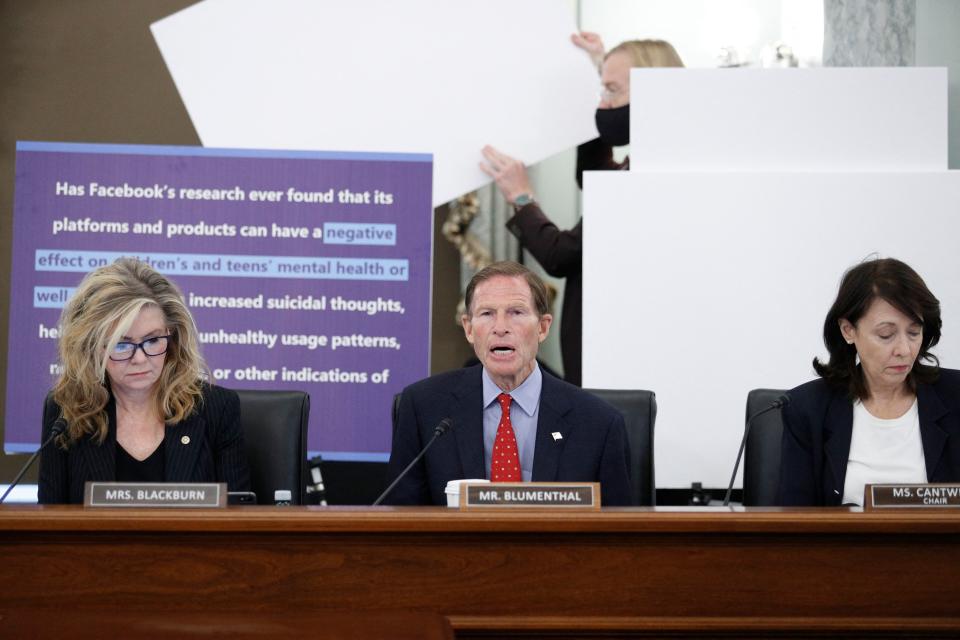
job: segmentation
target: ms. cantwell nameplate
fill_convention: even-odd
[[[530,482],[528,483],[498,483],[466,484],[461,488],[460,505],[461,510],[467,510],[491,508],[534,508],[596,510],[600,510],[600,483],[574,483]]]
[[[86,482],[84,505],[88,507],[106,507],[169,508],[173,507],[196,508],[225,507],[227,503],[227,487],[225,483],[141,483],[119,482]]]
[[[865,486],[865,510],[875,509],[904,508],[923,509],[960,508],[960,484],[877,484]]]

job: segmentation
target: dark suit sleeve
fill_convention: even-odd
[[[422,446],[418,419],[412,393],[408,390],[402,392],[398,414],[398,422],[394,433],[387,475],[388,484],[392,483],[421,450]],[[421,460],[385,498],[383,503],[393,505],[432,505],[424,460]]]
[[[51,442],[42,452],[39,461],[38,500],[39,504],[64,504],[69,502],[69,488],[68,455],[56,442]],[[49,436],[54,423],[61,413],[59,406],[48,398],[44,406],[41,435],[41,443],[45,441]]]
[[[216,387],[211,390],[205,402],[205,408],[208,412],[208,418],[216,427],[213,437],[213,451],[217,482],[226,482],[230,491],[250,491],[249,470],[244,448],[240,417],[240,405],[238,395],[231,390]]]
[[[795,401],[782,409],[783,433],[782,437],[779,494],[778,503],[783,506],[817,506],[818,502],[816,489],[817,485],[814,470],[813,446],[808,415],[797,407]]]
[[[570,230],[561,231],[547,216],[535,202],[522,207],[507,223],[508,230],[516,236],[524,248],[532,254],[548,274],[555,277],[566,277],[580,274],[582,260],[582,221]],[[616,170],[622,168],[614,159],[612,148],[598,138],[577,146],[577,156],[576,177],[578,185],[582,188],[582,173],[586,170]]]
[[[613,148],[609,145],[605,144],[600,138],[596,138],[578,146],[577,151],[576,177],[578,185],[582,190],[582,175],[584,171],[591,170],[617,170],[622,167],[614,161]]]
[[[629,464],[629,444],[627,440],[624,419],[620,412],[614,412],[615,414],[608,429],[601,457],[599,469],[599,480],[601,484],[601,500],[603,506],[629,506],[631,502],[631,494]]]
[[[582,221],[578,222],[572,230],[561,231],[543,212],[535,201],[524,206],[508,221],[507,227],[518,239],[523,247],[532,254],[548,274],[555,277],[566,277],[572,274],[579,274],[581,267],[582,245]]]

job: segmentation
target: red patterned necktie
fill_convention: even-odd
[[[510,395],[501,393],[498,397],[502,412],[496,435],[493,449],[490,476],[492,482],[521,482],[522,480],[517,443],[514,430],[510,421],[510,407],[512,399]]]

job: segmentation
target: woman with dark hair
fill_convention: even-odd
[[[863,503],[865,484],[947,482],[960,481],[960,372],[941,368],[930,349],[938,343],[941,333],[940,303],[916,272],[902,261],[889,258],[868,260],[845,272],[836,300],[826,316],[823,333],[830,359],[825,363],[815,358],[812,366],[821,377],[789,391],[790,402],[783,410],[783,433],[779,504],[787,506],[831,506]]]

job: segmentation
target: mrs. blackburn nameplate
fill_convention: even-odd
[[[501,483],[463,484],[460,495],[460,510],[467,510],[491,508],[501,509],[516,508],[600,510],[600,483],[592,483],[525,482],[527,483]]]
[[[225,483],[142,483],[120,482],[86,482],[84,503],[85,507],[104,507],[169,508],[173,507],[196,508],[225,507],[227,503],[227,487]]]

